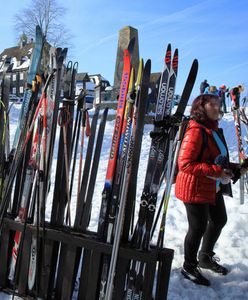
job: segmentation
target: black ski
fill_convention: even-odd
[[[151,61],[147,59],[144,69],[142,73],[142,78],[141,83],[137,85],[136,90],[136,98],[134,111],[132,133],[130,141],[130,147],[129,151],[131,154],[131,158],[128,162],[128,166],[130,169],[130,178],[128,184],[126,200],[125,217],[124,221],[122,238],[124,242],[128,242],[129,236],[131,223],[131,219],[135,208],[136,196],[137,179],[141,148],[144,127],[145,119],[145,114],[147,106],[148,90],[150,79],[151,65]]]

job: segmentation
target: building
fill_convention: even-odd
[[[101,99],[104,100],[109,100],[110,96],[109,92],[105,91],[106,87],[109,87],[110,85],[109,81],[104,78],[101,74],[88,75],[88,73],[78,73],[76,76],[76,97],[80,92],[83,88],[83,90],[87,90],[87,97],[89,98],[89,102],[93,102],[93,101],[95,97],[95,93],[97,88],[100,88],[101,95]]]
[[[6,73],[10,79],[10,89],[9,93],[10,95],[9,99],[22,98],[24,93],[31,58],[32,52],[34,45],[33,41],[27,42],[27,37],[24,35],[22,35],[19,42],[17,46],[5,49],[0,55],[0,82]],[[101,91],[104,94],[105,88],[108,86],[110,86],[109,81],[99,74],[92,75],[88,75],[88,73],[78,73],[76,76],[76,95],[79,95],[80,91],[84,89],[88,90],[88,94],[94,97],[95,87],[100,86]],[[43,57],[41,63],[41,69],[43,64],[46,65],[45,61],[48,56],[50,45],[46,43],[42,50],[45,50],[45,56],[43,51]],[[103,94],[104,100],[106,95]]]
[[[0,55],[0,80],[7,75],[10,77],[10,95],[9,99],[17,97],[17,98],[22,98],[25,90],[32,53],[34,45],[33,38],[29,42],[25,34],[23,34],[20,38],[17,46],[5,49]],[[40,67],[40,73],[42,73],[42,70],[46,70],[47,62],[49,55],[49,51],[51,46],[48,42],[44,42],[43,49]]]
[[[19,97],[22,97],[24,92],[25,87],[25,83],[27,79],[27,74],[30,62],[32,51],[34,45],[33,40],[27,43],[27,39],[25,35],[21,35],[18,46],[7,48],[0,54],[0,79],[2,79],[5,72],[10,74],[10,93]]]

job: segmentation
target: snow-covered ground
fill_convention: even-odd
[[[243,300],[248,299],[248,199],[248,195],[245,195],[245,204],[240,205],[239,182],[233,185],[233,198],[227,197],[225,199],[228,217],[228,222],[223,231],[215,249],[217,255],[221,258],[221,262],[230,269],[230,273],[226,276],[216,275],[208,271],[202,271],[212,283],[211,287],[204,287],[196,285],[182,278],[180,270],[183,260],[183,241],[187,228],[187,224],[185,210],[182,202],[176,199],[174,195],[174,187],[173,187],[169,204],[166,227],[165,240],[165,247],[174,249],[175,253],[171,273],[168,295],[168,300],[205,299],[222,299]],[[100,206],[101,196],[106,172],[106,168],[109,154],[109,148],[111,141],[114,121],[108,121],[106,125],[105,135],[98,175],[95,189],[93,210],[90,225],[90,229],[96,229]],[[145,125],[145,130],[143,140],[138,179],[137,198],[137,209],[139,205],[139,201],[143,186],[150,144],[150,138],[149,133],[152,129],[152,125]],[[231,161],[238,161],[237,146],[233,118],[231,113],[227,113],[220,122],[221,127],[223,127],[229,148]],[[20,105],[15,105],[12,109],[10,129],[12,140]],[[52,193],[50,193],[47,204],[46,219],[50,219],[51,209]],[[75,215],[76,190],[77,176],[75,176],[75,190],[72,201],[72,214]],[[9,299],[8,295],[0,293],[0,299]],[[158,198],[161,199],[164,187],[163,185]],[[56,168],[54,166],[52,177],[55,175]],[[154,238],[154,243],[157,238],[157,231]],[[188,114],[191,107],[187,107]],[[54,164],[56,164],[56,155],[54,159]],[[243,129],[244,136],[246,134],[244,127]]]

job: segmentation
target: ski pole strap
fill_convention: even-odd
[[[68,125],[70,122],[70,112],[66,107],[62,107],[58,110],[60,111],[58,118],[58,122],[59,126],[63,127]]]
[[[247,169],[248,167],[248,158],[245,158],[243,162],[240,165],[240,169],[239,168],[233,169],[232,170],[232,171],[234,174],[235,175],[231,178],[233,183],[234,184],[239,180],[241,176],[241,171],[239,170],[242,168],[243,168]]]
[[[150,137],[153,139],[161,139],[167,136],[168,135],[167,131],[163,128],[158,129],[160,130],[155,131],[151,131],[150,133]]]
[[[184,117],[182,120],[182,121],[179,127],[178,138],[179,141],[183,141],[182,140],[185,134],[186,130],[188,126],[189,121],[189,117]]]
[[[155,127],[155,130],[150,132],[150,137],[153,138],[162,138],[167,136],[168,132],[169,129],[173,127],[179,127],[181,123],[181,122],[180,118],[176,115],[171,115],[173,116],[168,116],[164,118],[161,120],[155,120],[155,118],[153,122]]]
[[[156,128],[157,127],[161,127],[166,128],[174,126],[179,126],[181,122],[180,117],[175,114],[171,116],[168,116],[164,118],[161,120],[154,120],[153,122]]]
[[[90,124],[88,111],[86,111],[86,135],[88,138],[91,134],[91,128]]]

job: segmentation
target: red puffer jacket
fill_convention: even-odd
[[[220,153],[220,152],[212,134],[212,130],[200,124],[193,120],[190,120],[188,127],[181,145],[178,160],[178,165],[179,171],[176,180],[175,193],[177,198],[188,203],[215,203],[216,195],[216,180],[207,177],[213,177],[217,178],[221,175],[222,168],[214,164],[214,160]],[[202,150],[203,138],[201,126],[204,129],[207,135],[207,146]],[[199,162],[199,156],[201,157]]]

